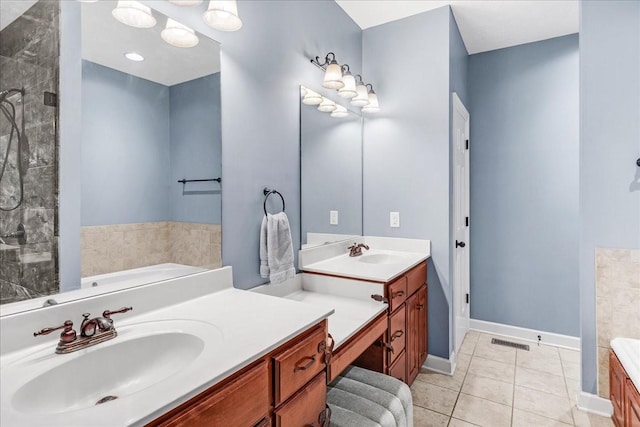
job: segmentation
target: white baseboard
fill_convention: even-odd
[[[470,329],[476,330],[482,332],[511,337],[526,341],[538,343],[538,336],[541,336],[541,343],[580,351],[580,337],[571,336],[536,330],[496,323],[474,319],[470,319]]]
[[[611,417],[613,413],[613,408],[610,400],[606,399],[590,393],[581,392],[576,396],[577,405],[578,409],[588,412],[607,417]]]
[[[451,358],[447,359],[432,355],[429,353],[425,362],[422,366],[422,368],[439,373],[447,375],[453,375],[455,370],[456,360],[455,353],[452,353]]]

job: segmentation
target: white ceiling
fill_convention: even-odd
[[[111,13],[117,2],[108,0],[103,0],[93,3],[82,3],[82,58],[132,75],[165,85],[170,86],[212,74],[220,71],[220,46],[216,41],[197,33],[200,40],[197,46],[190,48],[180,48],[172,46],[162,40],[160,34],[166,24],[166,17],[153,9],[152,13],[158,22],[153,28],[145,29],[133,28],[114,19]],[[123,56],[128,52],[135,52],[144,56],[146,60],[139,62],[130,61]]]
[[[467,50],[471,54],[493,50],[542,40],[579,32],[579,4],[578,0],[452,0],[448,1],[432,0],[335,0],[350,17],[363,29],[368,28],[414,15],[447,5],[451,7]]]

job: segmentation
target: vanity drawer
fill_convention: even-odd
[[[389,309],[391,313],[396,310],[399,306],[403,304],[406,299],[407,295],[407,281],[406,276],[403,276],[398,279],[390,284],[389,283],[388,290]]]
[[[411,270],[406,274],[407,278],[407,295],[409,296],[414,294],[420,287],[426,283],[426,263],[423,262]]]
[[[274,356],[275,392],[275,402],[276,406],[287,399],[322,370],[325,368],[324,355],[327,335],[326,328],[326,322],[322,322],[319,326],[314,329],[311,333],[301,340],[294,344],[288,349]]]
[[[298,426],[322,426],[321,421],[326,414],[326,374],[322,371],[314,380],[301,390],[288,402],[280,408],[275,411],[276,427]]]
[[[213,426],[254,426],[269,414],[270,406],[269,389],[270,389],[268,364],[265,360],[220,387],[215,385],[213,391],[208,390],[190,401],[147,425],[169,427],[202,425]]]
[[[388,376],[389,375],[403,382],[407,383],[406,372],[406,353],[404,352],[399,355],[393,364],[389,368]]]
[[[390,316],[389,321],[388,337],[389,335],[388,343],[393,347],[393,351],[390,355],[391,363],[403,352],[406,346],[406,309],[404,305],[399,310]]]

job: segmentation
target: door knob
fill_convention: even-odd
[[[456,240],[455,247],[456,245],[456,248],[460,247],[464,248],[466,246],[465,242]]]

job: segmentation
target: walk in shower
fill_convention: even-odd
[[[59,2],[45,0],[37,1],[0,1],[2,19],[0,23],[0,303],[8,303],[58,292],[57,229],[57,121],[56,94],[58,90],[59,30]]]

